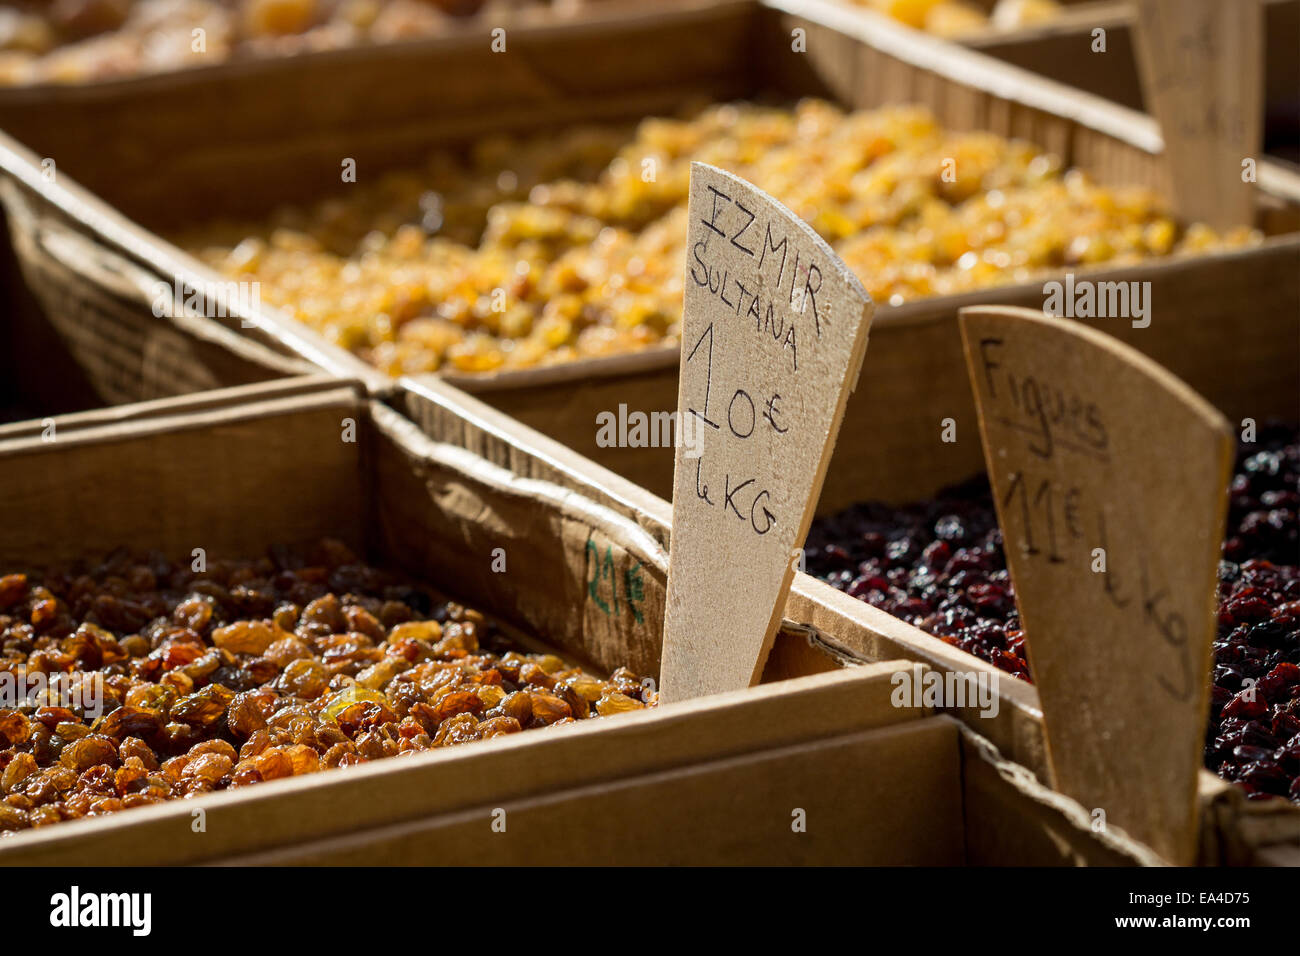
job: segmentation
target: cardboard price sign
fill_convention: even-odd
[[[1229,424],[1217,411],[1164,369],[1103,333],[1024,309],[983,307],[962,309],[960,323],[1005,549],[1017,596],[1032,671],[1043,709],[1055,786],[1177,863],[1193,863],[1197,839],[1196,792],[1207,713],[1217,578],[1234,444]]]
[[[671,546],[661,679],[663,701],[747,687],[757,680],[779,624],[784,604],[842,417],[865,354],[872,304],[861,284],[816,234],[781,204],[745,181],[713,167],[695,163],[691,173],[684,312],[678,402],[680,440],[676,452]]]
[[[1262,10],[1257,0],[1230,3],[1223,0],[1137,0],[1138,26],[1136,40],[1140,73],[1149,109],[1160,123],[1176,208],[1183,218],[1205,222],[1218,229],[1253,223],[1253,180],[1243,180],[1243,160],[1258,158],[1262,143],[1263,93]]]

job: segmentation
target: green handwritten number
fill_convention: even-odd
[[[641,571],[641,562],[637,561],[634,566],[625,570],[624,579],[625,595],[635,621],[639,624],[644,620],[642,613],[636,606],[636,602],[644,600],[644,583]]]
[[[590,599],[607,616],[619,613],[619,592],[620,582],[611,545],[607,545],[603,556],[594,540],[589,538],[586,545],[587,554],[594,560],[588,560],[593,572],[587,582],[587,589]],[[637,560],[633,566],[625,569],[621,577],[624,599],[636,623],[643,623],[644,616],[636,604],[645,600],[645,590],[641,562]],[[607,581],[610,597],[608,603],[602,595]]]
[[[612,545],[607,545],[605,557],[605,563],[602,571],[601,578],[607,578],[610,582],[614,613],[618,613],[617,579],[615,573],[614,564],[612,554]]]
[[[611,614],[611,609],[600,595],[599,588],[602,575],[601,559],[599,550],[594,541],[589,539],[587,543],[587,551],[596,559],[592,566],[594,573],[588,583],[589,596],[602,611],[607,615]]]

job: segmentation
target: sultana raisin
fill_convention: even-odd
[[[361,564],[341,545],[326,545],[308,562],[281,550],[273,563],[213,561],[203,576],[163,560],[133,561],[124,550],[75,573],[0,578],[20,616],[4,632],[4,651],[19,667],[72,673],[74,686],[93,680],[104,695],[103,714],[81,716],[48,700],[30,714],[0,709],[0,804],[14,824],[45,825],[274,779],[429,750],[589,716],[592,702],[633,680],[599,681],[553,656],[513,652],[488,617],[459,604],[434,605],[426,595]],[[114,633],[114,626],[141,625],[129,633]],[[40,628],[28,622],[38,604]]]

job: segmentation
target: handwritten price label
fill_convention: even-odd
[[[1253,215],[1252,180],[1243,179],[1243,160],[1258,157],[1262,141],[1263,93],[1262,10],[1257,0],[1229,3],[1220,0],[1137,0],[1138,23],[1137,38],[1138,63],[1149,109],[1160,123],[1174,196],[1180,216],[1222,228],[1251,224]]]
[[[1224,418],[1167,372],[1105,334],[1023,309],[988,307],[962,310],[960,322],[1001,528],[1047,730],[1049,755],[1057,787],[1179,863],[1192,862],[1196,843],[1195,797],[1206,716],[1217,568],[1232,455],[1231,431]]]
[[[804,539],[845,405],[865,353],[872,304],[860,284],[817,235],[771,197],[722,170],[696,163],[692,168],[678,411],[686,437],[677,451],[662,686],[665,701],[743,687],[756,680],[774,637],[793,573],[789,555]]]

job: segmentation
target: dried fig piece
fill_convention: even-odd
[[[0,598],[13,604],[0,610],[0,665],[51,674],[75,670],[74,681],[94,680],[105,707],[93,722],[49,701],[31,714],[0,710],[0,802],[15,824],[42,825],[170,799],[477,740],[588,715],[593,702],[622,686],[592,679],[594,691],[556,656],[496,652],[504,643],[481,614],[459,605],[432,606],[428,596],[357,562],[344,547],[328,545],[307,563],[283,552],[272,562],[213,561],[202,575],[157,556],[140,562],[121,550],[87,572],[53,573],[33,584],[24,575],[0,577]]]
[[[114,786],[119,796],[125,796],[147,786],[149,771],[139,757],[130,757],[125,760],[114,776]]]
[[[204,753],[190,759],[185,766],[181,774],[182,780],[203,780],[214,785],[233,770],[234,762],[231,757],[223,753]]]
[[[431,705],[433,720],[438,724],[457,715],[467,713],[477,716],[483,713],[486,709],[484,702],[475,691],[454,691],[443,695]]]
[[[300,775],[315,772],[322,768],[319,754],[312,748],[302,744],[293,744],[284,749],[289,758],[292,768],[293,775]]]
[[[232,700],[227,712],[227,725],[234,735],[241,738],[248,738],[255,732],[266,727],[268,719],[275,711],[280,697],[267,688],[239,693]]]
[[[344,610],[347,630],[364,634],[376,642],[384,641],[386,634],[385,629],[377,617],[359,605],[348,605]]]
[[[25,829],[31,826],[28,812],[0,803],[0,830],[11,831]]]
[[[526,692],[517,691],[507,695],[497,707],[502,716],[510,716],[525,727],[530,726],[532,719],[532,701],[530,695]]]
[[[163,717],[159,712],[135,707],[129,705],[118,708],[95,723],[93,730],[115,740],[124,740],[128,738],[151,740],[158,736],[163,726]]]
[[[246,766],[259,774],[262,780],[272,780],[292,776],[294,772],[293,760],[284,749],[277,747],[269,747],[258,755],[246,761],[241,761],[241,768]]]
[[[331,593],[310,602],[303,610],[299,623],[300,630],[308,637],[321,637],[348,631],[347,621],[337,596]]]
[[[312,649],[306,641],[296,636],[287,636],[277,640],[270,645],[264,653],[264,657],[281,669],[287,668],[289,664],[295,661],[312,657]]]
[[[284,670],[277,682],[279,689],[286,694],[308,700],[313,700],[321,696],[328,687],[330,676],[329,672],[320,661],[309,659],[293,660]]]
[[[554,695],[562,700],[569,706],[571,714],[575,719],[585,719],[591,715],[591,705],[584,697],[579,694],[567,683],[557,683],[553,689]]]
[[[397,675],[408,669],[407,663],[403,660],[390,658],[386,658],[366,668],[356,675],[358,685],[374,690],[381,690]]]
[[[157,770],[159,765],[157,757],[149,746],[141,739],[137,737],[128,737],[122,741],[119,747],[119,757],[124,765],[133,760],[137,760],[149,771]]]
[[[77,721],[77,717],[71,710],[62,707],[42,706],[37,709],[32,718],[52,730],[60,723]]]
[[[396,642],[408,639],[427,642],[433,644],[440,640],[442,635],[442,627],[437,621],[429,620],[397,624],[389,634],[389,642]]]
[[[19,573],[0,576],[0,612],[7,612],[23,601],[27,594],[28,586],[27,575]]]
[[[199,634],[206,634],[213,617],[213,602],[211,598],[205,595],[195,594],[176,605],[172,614],[172,620],[179,626],[193,631]]]

